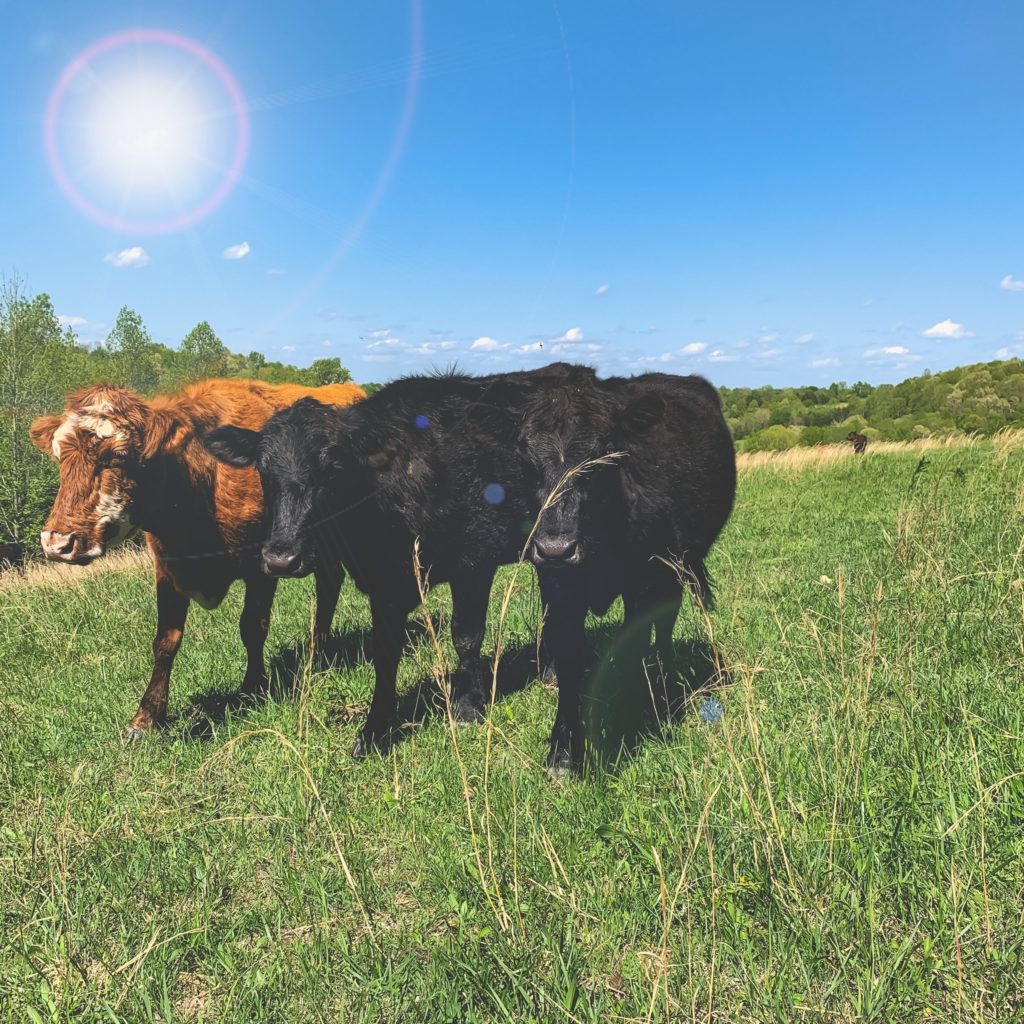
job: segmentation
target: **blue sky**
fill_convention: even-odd
[[[156,339],[175,345],[198,320],[208,319],[230,348],[300,363],[335,354],[363,381],[453,363],[482,372],[567,358],[594,363],[605,373],[702,372],[721,385],[826,383],[834,379],[884,381],[977,360],[1024,354],[1024,135],[1019,124],[1024,82],[1024,5],[1011,2],[714,3],[517,0],[516,4],[433,2],[288,3],[1,0],[0,125],[2,129],[0,267],[50,296],[84,341],[103,338],[122,303],[139,310]],[[196,41],[223,61],[243,91],[251,138],[240,179],[213,211],[189,227],[155,234],[97,222],[81,212],[58,186],[43,145],[44,112],[63,69],[94,41],[138,27],[159,28]],[[201,202],[222,184],[239,128],[222,81],[181,49],[144,42],[105,52],[71,83],[54,125],[62,167],[102,212],[149,223]],[[154,145],[173,194],[126,192],[102,107],[89,106],[98,87],[158,122],[171,115],[145,90],[186,79],[204,131],[201,163],[179,168],[166,130]],[[150,167],[126,149],[136,180]]]

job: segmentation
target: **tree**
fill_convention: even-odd
[[[156,388],[159,380],[159,369],[155,355],[153,343],[140,314],[124,305],[119,312],[113,328],[106,338],[105,348],[109,356],[114,379],[117,383],[144,393],[150,393]]]
[[[197,380],[203,377],[224,376],[229,352],[206,320],[198,323],[182,341],[179,352],[180,375],[183,381]]]
[[[317,387],[332,384],[345,383],[351,380],[351,375],[348,369],[343,367],[338,357],[316,359],[306,371],[306,376],[309,386]]]
[[[22,543],[38,532],[55,493],[56,477],[55,465],[35,448],[28,435],[28,427],[37,414],[61,408],[67,390],[82,383],[86,372],[84,354],[75,347],[73,334],[64,336],[50,300],[45,293],[29,299],[19,278],[0,282],[0,536],[0,540]]]

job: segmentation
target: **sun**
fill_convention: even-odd
[[[93,107],[79,127],[98,173],[122,189],[142,192],[159,191],[184,199],[195,189],[214,157],[207,120],[204,116],[204,98],[187,83],[178,82],[165,74],[133,72],[108,82],[97,93]]]
[[[217,57],[195,41],[162,30],[140,29],[100,39],[74,59],[62,73],[49,102],[43,130],[51,168],[64,193],[82,212],[109,227],[124,231],[159,233],[190,226],[221,203],[239,179],[248,148],[249,124],[245,101],[234,77]]]

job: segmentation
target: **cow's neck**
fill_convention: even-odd
[[[195,441],[189,441],[182,449],[158,454],[147,466],[147,479],[141,489],[145,497],[138,511],[138,526],[155,537],[166,551],[196,553],[200,551],[214,551],[224,546],[217,527],[214,503],[216,469],[213,458]]]

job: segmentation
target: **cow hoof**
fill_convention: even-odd
[[[151,728],[145,728],[134,725],[129,725],[124,732],[124,738],[127,743],[137,743],[150,736],[151,732]]]
[[[455,722],[459,724],[473,724],[482,722],[485,717],[485,712],[478,698],[464,694],[457,698],[452,707],[452,715]]]
[[[574,777],[579,774],[579,769],[568,750],[557,750],[548,755],[547,771],[550,778],[555,781],[564,781]]]
[[[386,754],[394,743],[391,732],[379,734],[363,730],[357,737],[352,750],[352,756],[354,760],[359,761],[365,760],[371,753]]]
[[[548,689],[557,690],[558,686],[558,677],[553,667],[549,666],[544,669],[541,677],[542,685]]]

